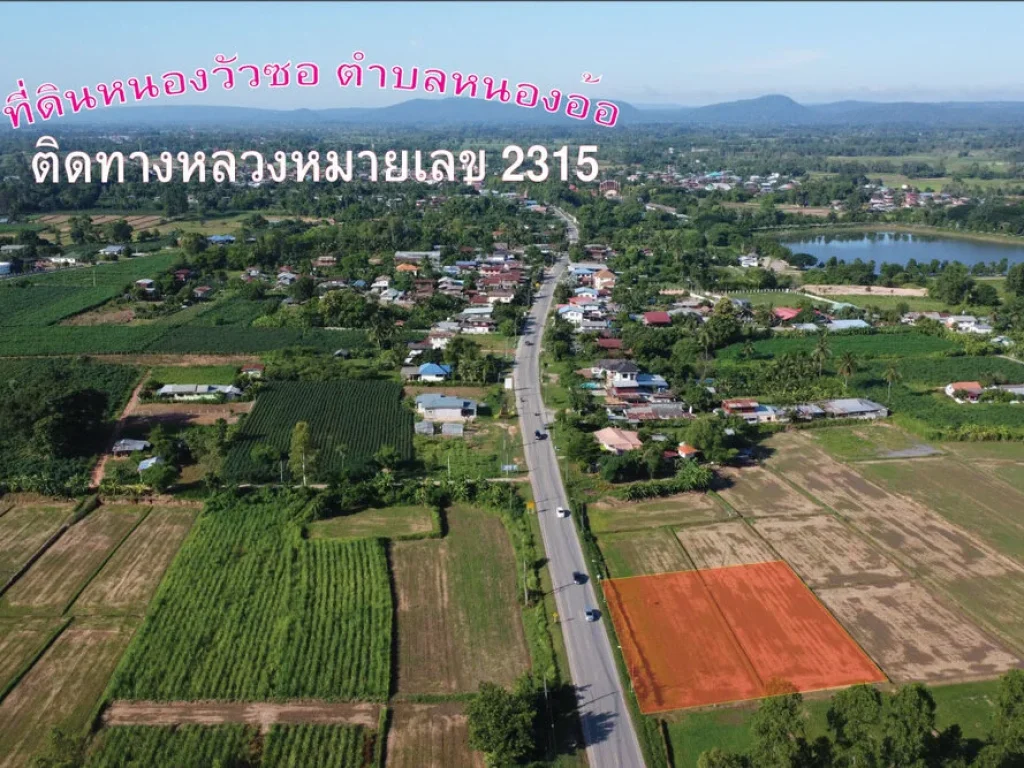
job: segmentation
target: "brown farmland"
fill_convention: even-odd
[[[104,711],[102,720],[105,726],[155,726],[245,724],[259,726],[264,733],[274,724],[356,725],[376,729],[381,705],[376,703],[311,701],[277,702],[199,702],[185,701],[163,702],[117,700]]]
[[[516,564],[506,529],[496,515],[455,505],[448,512],[448,534],[444,539],[396,543],[391,551],[397,600],[397,631],[398,641],[397,690],[402,693],[442,693],[475,691],[482,680],[508,685],[529,668],[529,656],[517,597]]]
[[[702,569],[751,564],[780,559],[748,524],[742,521],[731,521],[711,525],[686,528],[677,532],[677,536],[696,567]]]
[[[995,677],[1012,668],[1024,666],[1020,658],[1009,652],[965,618],[937,601],[921,586],[907,581],[888,585],[862,586],[821,590],[819,597],[894,681],[952,682]]]
[[[718,470],[719,476],[729,484],[717,492],[731,506],[743,516],[754,517],[778,515],[810,515],[822,511],[819,506],[787,484],[774,474],[760,467],[741,468],[726,468]]]
[[[123,508],[103,506],[67,530],[29,569],[11,588],[4,597],[4,603],[9,606],[47,612],[60,612],[77,591],[93,574],[143,515],[145,510],[137,507]]]
[[[75,603],[75,612],[84,614],[118,612],[142,613],[156,589],[165,571],[191,527],[196,512],[188,508],[158,509],[153,510],[148,516],[131,534]]]
[[[394,706],[386,747],[386,768],[484,768],[485,763],[481,754],[470,750],[468,743],[468,723],[461,703],[450,702],[435,704],[421,704],[401,703]]]
[[[27,765],[32,755],[44,745],[52,725],[63,724],[72,732],[84,727],[133,631],[133,626],[119,624],[76,622],[62,634],[5,699],[0,704],[0,768],[10,768]]]
[[[843,586],[862,583],[890,582],[903,576],[899,568],[869,545],[863,538],[831,515],[818,515],[801,518],[756,520],[753,526],[811,587]]]

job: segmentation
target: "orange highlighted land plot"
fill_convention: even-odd
[[[791,691],[813,691],[886,680],[884,675],[784,561],[608,580],[602,585],[641,711],[646,714],[758,698]]]

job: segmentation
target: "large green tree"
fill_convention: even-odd
[[[481,684],[478,692],[467,706],[470,746],[486,754],[488,765],[498,768],[520,764],[526,760],[535,749],[534,722],[537,714],[531,696],[526,693],[509,691],[495,684],[486,682]]]

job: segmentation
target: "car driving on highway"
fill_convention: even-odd
[[[586,620],[589,622],[596,622],[600,617],[600,612],[596,609],[592,608],[585,611]]]
[[[566,518],[570,517],[570,509],[560,506],[556,510],[557,517],[562,518]]]

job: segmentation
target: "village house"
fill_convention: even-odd
[[[888,409],[881,405],[872,401],[861,398],[847,398],[822,401],[817,404],[832,418],[873,420],[888,416]]]
[[[242,366],[240,371],[241,375],[251,378],[263,378],[265,371],[265,366],[261,363],[253,363]]]
[[[608,269],[604,269],[593,275],[593,286],[597,291],[610,290],[615,287],[616,281],[616,275]]]
[[[449,379],[452,372],[452,367],[446,364],[428,363],[419,366],[417,373],[419,380],[427,382],[441,382]]]
[[[740,417],[749,424],[772,423],[779,421],[780,410],[773,406],[759,404],[756,400],[746,399],[731,399],[722,401],[721,408],[726,415]]]
[[[637,432],[625,430],[615,427],[608,427],[594,432],[595,438],[603,450],[617,455],[642,448],[642,443]]]
[[[478,405],[475,401],[441,394],[425,393],[417,396],[415,400],[418,413],[430,421],[463,421],[475,419],[477,415]]]
[[[124,254],[127,248],[125,245],[108,245],[98,251],[98,254],[105,257],[120,256]]]
[[[671,316],[665,311],[650,311],[642,314],[642,324],[649,327],[663,327],[670,326],[672,322]]]
[[[409,263],[402,263],[397,266],[395,272],[401,274],[406,273],[414,275],[419,273],[419,268],[415,264]]]
[[[959,403],[966,402],[977,402],[983,391],[981,383],[977,381],[962,381],[958,382],[952,382],[945,387],[945,393]]]
[[[210,294],[213,289],[209,286],[197,286],[193,291],[193,296],[197,299],[202,300],[207,298]]]
[[[229,400],[235,399],[242,394],[241,390],[232,385],[186,384],[167,384],[156,391],[156,396],[162,399],[167,399],[175,401],[190,401],[213,400],[221,396]]]
[[[336,266],[337,262],[337,258],[334,256],[324,255],[326,256],[320,256],[313,260],[313,266],[317,268],[330,268]]]
[[[150,442],[144,440],[124,439],[120,439],[114,445],[110,453],[116,457],[122,457],[127,456],[133,453],[149,450],[152,446]]]

